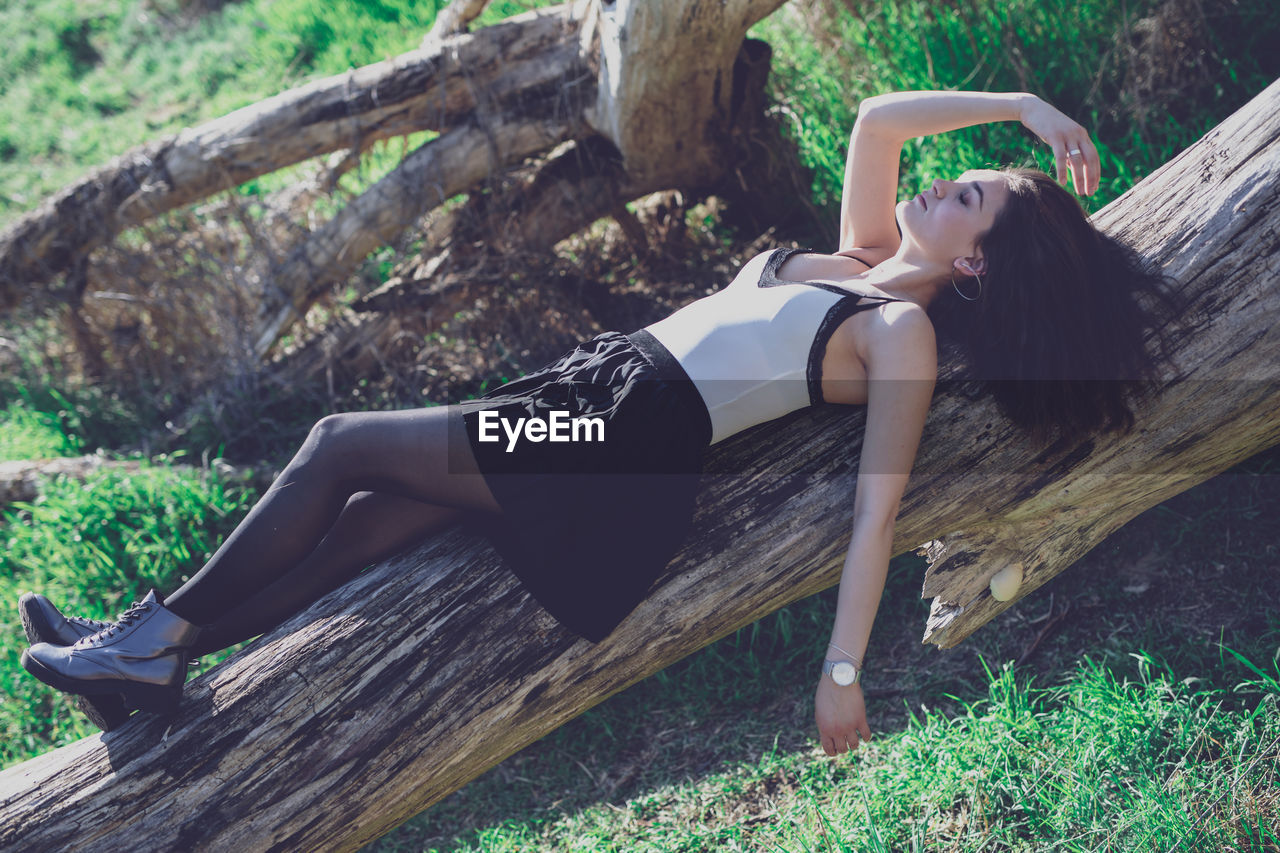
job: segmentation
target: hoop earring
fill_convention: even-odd
[[[981,298],[983,285],[981,279],[977,273],[973,273],[974,277],[978,280],[978,295],[974,297],[969,297],[962,292],[960,290],[954,278],[954,267],[953,269],[951,278],[955,292],[967,301],[977,301]]]

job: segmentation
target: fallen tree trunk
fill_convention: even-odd
[[[432,208],[483,180],[487,174],[569,137],[578,128],[571,120],[532,119],[459,127],[427,143],[405,158],[395,169],[304,240],[279,267],[259,307],[258,322],[253,336],[255,356],[264,357],[283,333],[334,283],[346,279],[371,251],[397,235],[425,209]]]
[[[91,737],[0,773],[0,844],[6,849],[229,849],[240,850],[355,849],[470,781],[489,767],[621,689],[779,607],[837,583],[848,542],[863,412],[833,407],[801,411],[743,433],[714,449],[691,535],[643,605],[600,645],[577,640],[533,603],[474,530],[453,529],[359,577],[187,687],[180,713],[169,723],[142,716],[110,735]],[[1021,554],[1051,559],[1033,570],[1023,595],[1136,513],[1280,441],[1276,295],[1265,266],[1280,238],[1280,86],[1277,82],[1199,143],[1098,216],[1108,228],[1139,228],[1145,245],[1181,280],[1197,309],[1180,332],[1187,357],[1167,373],[1165,394],[1144,408],[1133,438],[1065,443],[1039,453],[1004,427],[989,401],[967,399],[943,386],[926,427],[921,457],[901,509],[894,552],[949,531],[1017,529]],[[981,596],[985,579],[1008,555],[978,551],[979,535],[964,532],[965,557],[936,564],[929,579],[968,607],[932,632],[952,643],[1000,608]]]
[[[565,6],[530,12],[468,34],[434,38],[418,50],[288,91],[210,122],[128,152],[73,184],[0,232],[0,310],[15,305],[29,287],[50,280],[120,233],[160,214],[285,167],[337,150],[362,151],[377,141],[424,130],[444,130],[469,121],[478,113],[496,113],[540,90],[556,95],[578,59],[573,34],[578,26]]]
[[[450,246],[489,254],[541,252],[633,198],[665,188],[712,190],[730,174],[745,188],[741,170],[793,159],[780,134],[764,132],[763,93],[770,52],[761,42],[743,43],[746,30],[785,0],[731,0],[717,5],[677,0],[609,3],[585,0],[528,13],[472,33],[455,33],[484,8],[484,0],[453,0],[417,51],[294,90],[126,155],[66,190],[0,234],[0,311],[15,306],[30,287],[89,263],[89,254],[120,232],[168,210],[330,150],[350,152],[329,174],[340,174],[374,141],[421,130],[444,131],[323,226],[292,239],[284,262],[245,277],[264,284],[251,295],[261,301],[251,335],[253,356],[264,360],[276,342],[334,284],[348,279],[370,251],[393,240],[452,195],[470,193],[468,211],[485,210],[487,218],[441,216],[425,250],[433,269],[459,259]],[[521,161],[536,154],[544,158],[532,181],[519,180],[510,194],[499,188]],[[104,376],[106,362],[93,335],[79,335],[82,359]],[[423,296],[414,281],[402,274],[394,295]],[[569,138],[578,143],[574,156],[557,156],[556,145]],[[454,240],[453,223],[469,220],[471,231]],[[77,302],[70,304],[70,321],[86,328]],[[491,227],[495,214],[513,226],[500,234]],[[607,149],[602,157],[577,157],[587,150]]]

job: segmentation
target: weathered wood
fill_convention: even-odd
[[[765,119],[765,88],[773,53],[765,41],[747,39],[740,41],[727,74],[733,85],[723,95],[734,107],[716,115],[714,132],[706,128],[706,117],[687,116],[685,121],[701,120],[709,151],[697,151],[697,139],[680,139],[680,156],[659,153],[639,170],[628,167],[615,141],[601,134],[579,140],[548,158],[533,178],[508,190],[497,202],[485,197],[463,209],[453,227],[434,229],[427,251],[447,240],[466,245],[483,245],[503,254],[545,250],[599,218],[612,215],[627,202],[666,188],[681,187],[687,192],[714,191],[717,195],[739,199],[748,196],[757,203],[760,232],[780,221],[779,213],[795,203],[786,199],[807,194],[807,182],[785,184],[779,180],[779,160],[799,164],[792,149]],[[629,94],[643,102],[630,106],[631,113],[651,109],[656,101],[669,110],[661,91],[654,98],[629,88]],[[633,57],[638,76],[646,78],[649,65]],[[714,168],[704,164],[687,172],[690,163],[707,157],[715,161]],[[647,120],[633,121],[648,137],[654,133]],[[631,140],[633,164],[644,140]],[[639,37],[632,33],[627,42],[632,45]]]
[[[173,722],[141,717],[109,735],[91,737],[0,773],[0,845],[7,849],[89,849],[350,850],[368,842],[597,702],[769,612],[836,583],[847,548],[864,411],[836,406],[802,411],[745,432],[714,448],[691,535],[640,608],[600,645],[576,640],[531,601],[475,532],[456,528],[362,575],[189,686]],[[898,522],[895,552],[950,530],[980,531],[1005,527],[1050,544],[1049,554],[1080,553],[1134,513],[1279,441],[1275,324],[1264,323],[1280,306],[1268,270],[1280,229],[1280,87],[1278,82],[1175,161],[1098,216],[1107,228],[1140,227],[1146,249],[1164,259],[1199,307],[1183,339],[1188,352],[1162,395],[1143,410],[1140,433],[1130,439],[1066,444],[1038,454],[1006,427],[989,403],[941,386]],[[982,579],[1000,561],[971,551],[971,562],[949,574]],[[1033,566],[1024,594],[1062,564]],[[996,612],[980,596],[962,616]],[[954,640],[971,622],[953,619],[945,638]]]
[[[577,127],[571,118],[533,118],[460,126],[416,149],[389,174],[309,235],[275,271],[260,304],[254,337],[256,355],[263,358],[283,333],[335,282],[345,280],[372,250],[390,241],[422,214],[483,180],[491,172],[551,146],[573,134]]]
[[[929,419],[943,434],[973,438],[939,456],[940,447],[923,457],[912,491],[926,490],[933,531],[948,531],[932,543],[922,596],[934,599],[924,641],[952,647],[1014,603],[994,600],[987,584],[1004,565],[1021,564],[1024,573],[1019,598],[1043,585],[1136,515],[1280,441],[1280,337],[1275,316],[1280,307],[1274,258],[1280,256],[1280,81],[1094,217],[1099,228],[1123,238],[1181,282],[1192,300],[1187,313],[1169,327],[1176,361],[1165,370],[1160,403],[1140,406],[1133,436],[1119,440],[1087,440],[1059,444],[1043,454],[1027,453],[1017,436],[963,398],[947,397],[934,406]]]
[[[471,21],[481,14],[490,0],[452,0],[449,5],[439,12],[430,30],[421,43],[421,48],[427,48],[451,35],[464,31]]]
[[[596,104],[587,111],[587,122],[616,145],[632,182],[650,184],[659,174],[668,187],[698,187],[711,183],[726,169],[723,140],[735,120],[735,84],[733,70],[747,29],[783,4],[786,0],[739,0],[717,3],[690,3],[685,0],[621,0],[611,4],[591,3],[580,33],[585,53],[599,62]]]
[[[817,219],[807,197],[807,176],[802,179],[794,147],[765,116],[765,87],[773,52],[765,42],[748,38],[741,42],[726,79],[732,80],[724,112],[716,112],[714,123],[689,113],[686,121],[701,121],[703,143],[692,137],[682,140],[680,156],[658,156],[633,173],[624,162],[616,142],[601,134],[578,139],[546,158],[532,178],[517,181],[500,193],[475,195],[469,202],[435,218],[423,234],[421,254],[400,263],[389,281],[354,307],[360,311],[435,309],[439,295],[436,274],[455,275],[455,264],[482,251],[487,257],[517,258],[529,252],[543,252],[602,216],[616,216],[628,201],[674,186],[695,197],[713,193],[728,203],[727,219],[758,232],[798,218]],[[652,99],[639,87],[629,86],[627,95],[643,102],[628,108],[633,112],[673,109],[660,90]],[[650,66],[640,59],[645,53],[632,50],[630,67],[646,78]],[[628,30],[628,44],[634,46],[641,38],[664,38],[661,28],[650,33]],[[686,170],[690,163],[710,160],[715,166]],[[633,124],[647,135],[653,131],[645,120]],[[715,146],[714,153],[694,151],[699,144]],[[632,241],[642,247],[645,241],[631,234]]]
[[[363,150],[377,141],[424,130],[447,130],[482,114],[529,111],[518,104],[535,92],[558,93],[566,76],[576,76],[577,48],[573,38],[577,24],[566,5],[524,13],[474,33],[438,38],[419,50],[293,89],[160,141],[137,147],[65,189],[0,232],[0,309],[11,307],[34,285],[51,279],[122,231],[158,215],[262,175],[328,152],[347,149]]]

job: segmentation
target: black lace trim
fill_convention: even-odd
[[[822,362],[829,339],[844,320],[861,311],[900,299],[869,294],[858,294],[828,283],[811,281],[783,281],[777,278],[777,272],[788,257],[798,253],[816,253],[809,249],[783,248],[774,249],[766,261],[758,286],[769,287],[790,284],[802,284],[820,288],[843,297],[829,308],[818,327],[808,355],[806,374],[810,405],[824,404],[821,387],[822,377]]]

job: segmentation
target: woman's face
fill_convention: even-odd
[[[973,271],[982,273],[986,267],[976,246],[979,237],[991,228],[997,214],[1006,202],[1009,192],[1005,178],[998,172],[990,170],[969,170],[956,181],[936,180],[927,191],[897,204],[897,215],[906,254],[931,265],[936,264],[949,272],[960,261],[958,269],[961,273]]]

